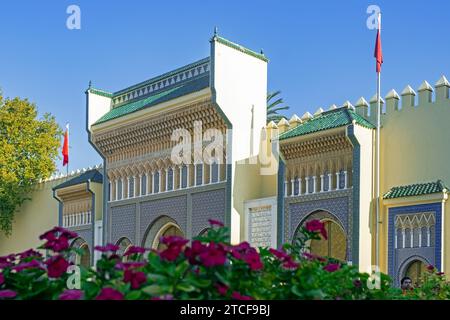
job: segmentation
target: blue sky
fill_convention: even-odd
[[[207,1],[79,1],[17,1],[2,2],[0,9],[0,85],[4,95],[26,97],[37,104],[40,113],[51,112],[62,126],[69,121],[71,129],[70,170],[100,163],[100,159],[88,143],[85,128],[85,90],[90,79],[96,87],[114,91],[207,56],[209,52],[209,42],[214,26],[218,26],[220,35],[255,50],[263,49],[269,60],[269,90],[282,90],[285,101],[291,108],[286,114],[313,112],[319,107],[327,108],[332,104],[342,105],[347,99],[354,103],[361,95],[369,99],[376,91],[375,65],[373,55],[376,31],[366,28],[367,8],[371,3],[380,6],[383,14],[383,27],[382,38],[384,61],[382,72],[382,95],[394,88],[399,92],[409,83],[415,90],[425,78],[433,85],[442,74],[450,75],[450,2],[442,0],[426,1],[369,1],[359,0],[337,1],[239,1],[235,0]],[[66,29],[67,8],[72,3],[81,8],[81,30]],[[62,161],[57,161],[60,170]]]

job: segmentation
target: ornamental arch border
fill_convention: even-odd
[[[176,226],[185,236],[185,232],[176,220],[166,215],[161,215],[156,218],[150,223],[145,232],[141,242],[143,247],[150,248],[155,248],[154,243],[158,239],[160,234],[170,226]]]

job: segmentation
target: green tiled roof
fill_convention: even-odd
[[[89,92],[94,94],[106,97],[112,98],[113,96],[113,94],[109,92],[99,89],[93,88],[92,88],[92,87],[88,89]]]
[[[355,120],[357,124],[367,128],[374,128],[376,127],[363,117],[358,114],[353,110],[346,107],[343,107],[324,112],[314,118],[302,123],[295,127],[283,133],[279,136],[279,140],[282,140],[294,137],[308,134],[316,132],[340,127],[344,126],[349,125]]]
[[[399,186],[391,188],[388,192],[384,194],[383,199],[391,199],[403,197],[416,196],[431,194],[436,193],[443,192],[444,189],[447,189],[439,179],[435,182],[431,182],[415,184],[409,185]]]
[[[166,90],[160,91],[154,94],[141,99],[114,108],[100,118],[94,125],[102,123],[140,110],[181,96],[201,90],[209,86],[209,74],[187,82],[182,83],[178,86],[171,87]]]
[[[54,190],[76,185],[87,182],[89,180],[92,182],[102,183],[103,179],[103,176],[101,172],[97,169],[94,169],[87,171],[78,176],[73,178],[58,185],[53,188]]]
[[[237,50],[247,54],[264,61],[267,62],[269,61],[265,56],[264,54],[255,52],[256,51],[251,50],[240,45],[223,38],[216,35],[213,39],[216,39],[218,42]]]

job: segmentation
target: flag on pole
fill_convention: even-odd
[[[381,64],[383,63],[383,59],[381,41],[381,14],[379,14],[378,17],[378,29],[376,39],[375,49],[374,56],[376,59],[376,72],[379,73],[380,73],[381,69]]]
[[[63,166],[68,165],[69,159],[69,124],[66,124],[66,130],[64,136],[64,140],[62,152],[63,158]]]

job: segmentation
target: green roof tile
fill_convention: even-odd
[[[264,54],[256,52],[231,41],[216,35],[212,38],[215,39],[220,43],[237,50],[242,52],[259,59],[264,61],[267,62],[269,61],[265,56]]]
[[[279,136],[279,140],[282,140],[294,137],[308,134],[316,132],[340,127],[352,124],[353,120],[355,120],[357,124],[367,128],[375,128],[374,125],[351,109],[344,107],[324,112],[317,116],[312,119],[300,124],[297,126],[283,133]]]
[[[94,94],[106,97],[112,98],[113,96],[113,94],[104,90],[93,88],[92,87],[88,89],[89,92]]]
[[[444,189],[447,189],[440,179],[435,182],[431,182],[415,184],[409,185],[399,186],[391,188],[388,192],[383,195],[383,199],[391,199],[403,197],[416,196],[431,194],[436,193],[443,192]]]
[[[121,117],[140,110],[154,105],[174,99],[187,94],[202,90],[203,89],[209,87],[209,75],[198,78],[164,90],[143,98],[114,108],[100,118],[94,125],[95,125],[114,119]]]

